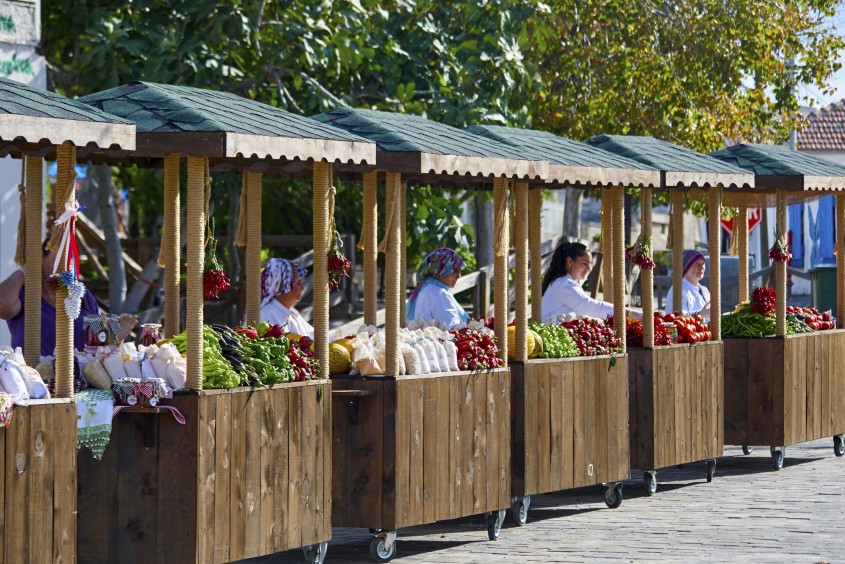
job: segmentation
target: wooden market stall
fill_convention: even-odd
[[[629,349],[629,423],[631,467],[643,470],[643,481],[648,496],[657,490],[657,469],[704,460],[706,480],[711,481],[715,472],[716,458],[723,454],[724,444],[723,346],[720,330],[721,278],[720,259],[721,243],[720,222],[723,188],[748,188],[754,186],[754,178],[747,171],[680,146],[648,137],[601,135],[588,140],[589,144],[632,159],[660,170],[660,188],[669,190],[671,208],[670,216],[673,264],[673,286],[681,289],[683,273],[683,199],[686,192],[690,197],[707,198],[709,218],[709,238],[710,260],[709,287],[711,299],[709,312],[712,341],[655,346],[655,323],[653,301],[653,271],[642,268],[643,324],[643,348]],[[652,192],[647,188],[641,191],[642,226],[643,240],[651,244],[651,222]],[[667,304],[667,311],[681,312],[682,292],[673,292],[674,304]]]
[[[624,272],[624,207],[620,198],[626,185],[648,189],[659,185],[660,177],[657,169],[593,147],[545,132],[493,126],[471,126],[468,131],[518,147],[534,157],[547,159],[550,164],[545,185],[516,184],[516,232],[514,244],[516,257],[516,352],[510,364],[512,375],[512,506],[515,523],[525,524],[532,495],[591,485],[607,484],[605,500],[609,507],[618,507],[622,501],[622,481],[629,476],[628,401],[628,355],[624,352],[612,359],[608,355],[554,359],[529,359],[527,350],[528,286],[528,251],[530,247],[531,281],[531,320],[542,322],[542,258],[540,252],[540,216],[543,188],[600,188],[604,203],[602,219],[613,228],[603,232],[603,247],[611,259],[602,262],[605,273]],[[624,277],[608,274],[605,294],[615,305],[615,318],[624,317]],[[616,325],[616,332],[625,343],[625,325]]]
[[[385,171],[386,189],[385,282],[386,375],[377,377],[333,376],[334,499],[332,525],[375,529],[370,553],[376,561],[388,561],[396,554],[396,529],[481,513],[486,514],[489,538],[496,539],[511,494],[510,443],[510,371],[506,368],[475,372],[452,372],[418,375],[398,375],[398,332],[404,321],[405,184],[493,186],[494,206],[494,282],[495,320],[507,319],[508,182],[536,180],[544,176],[547,162],[528,159],[512,148],[418,116],[339,108],[315,118],[377,142],[377,170]],[[363,175],[364,213],[365,324],[376,324],[375,280],[376,238],[376,172]],[[506,323],[496,323],[500,358],[507,360]]]
[[[83,98],[90,105],[112,111],[137,123],[139,145],[126,161],[152,167],[164,165],[165,219],[162,246],[165,274],[165,337],[179,332],[180,228],[179,172],[181,164],[187,162],[187,277],[186,308],[188,389],[168,402],[183,413],[187,424],[179,426],[167,412],[159,416],[157,409],[117,416],[111,441],[101,462],[80,456],[79,513],[79,555],[87,562],[117,562],[129,554],[138,562],[221,563],[304,546],[308,562],[322,562],[331,532],[331,411],[322,396],[332,390],[328,378],[328,219],[333,210],[332,168],[375,162],[375,146],[365,140],[272,107],[230,94],[193,88],[136,82]],[[320,362],[319,379],[263,387],[203,390],[203,305],[202,276],[210,168],[243,172],[246,232],[247,323],[256,324],[259,316],[262,173],[313,175],[315,353]]]
[[[28,400],[15,406],[8,427],[0,428],[0,451],[3,461],[0,467],[0,531],[2,542],[0,562],[38,562],[55,561],[72,562],[76,561],[77,478],[76,455],[76,406],[73,400],[73,323],[60,305],[57,309],[56,330],[57,335],[56,392],[54,399]],[[42,242],[44,223],[43,181],[44,159],[57,160],[57,193],[60,204],[68,197],[68,205],[73,206],[74,173],[71,159],[77,152],[84,158],[115,154],[135,148],[135,128],[131,123],[55,94],[0,77],[0,155],[22,158],[21,198],[22,218],[16,262],[25,266],[25,358],[32,368],[38,364],[41,347]],[[67,290],[57,291],[57,302],[67,295]]]
[[[739,302],[747,301],[749,296],[747,211],[749,206],[776,207],[776,233],[787,233],[787,204],[832,194],[836,196],[837,302],[837,329],[789,335],[786,320],[786,263],[775,262],[776,320],[776,336],[761,338],[730,338],[725,340],[725,440],[727,444],[742,445],[745,452],[750,452],[751,445],[769,445],[774,469],[779,470],[784,463],[785,446],[832,436],[835,456],[845,455],[845,368],[842,363],[845,347],[845,256],[842,250],[845,239],[845,167],[826,160],[779,146],[760,144],[739,144],[710,154],[718,159],[734,164],[755,174],[757,190],[753,193],[728,194],[738,211],[738,247],[740,270]]]

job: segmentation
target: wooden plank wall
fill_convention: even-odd
[[[512,372],[513,496],[525,496],[626,479],[629,473],[628,404],[628,358],[620,356],[612,367],[609,357],[594,358],[534,360],[523,363],[511,363]]]
[[[649,470],[721,456],[724,448],[723,414],[724,388],[723,346],[721,342],[709,342],[692,345],[680,345],[650,349],[629,349],[630,435],[630,467]]]
[[[0,539],[3,549],[0,553],[0,563],[35,562],[76,562],[76,406],[71,400],[42,400],[32,405],[14,407],[10,426],[0,430],[0,451],[4,453],[4,462],[0,471]]]
[[[779,446],[814,440],[845,432],[845,366],[840,360],[845,352],[845,329],[789,336],[784,338],[744,339],[725,339],[725,440],[727,444]]]
[[[218,563],[264,555],[330,539],[330,478],[325,474],[330,465],[330,382],[323,383],[324,400],[319,399],[318,382],[284,384],[268,389],[215,390],[175,396],[171,401],[186,417],[187,425],[178,425],[170,414],[121,414],[115,419],[111,440],[102,461],[96,462],[85,450],[79,455],[79,556],[84,562],[191,562]],[[147,449],[142,442],[146,432],[153,446]]]
[[[510,372],[505,370],[491,372],[434,374],[393,379],[335,379],[334,390],[356,390],[373,394],[360,397],[337,395],[333,400],[333,503],[332,526],[395,529],[506,508],[510,505]]]

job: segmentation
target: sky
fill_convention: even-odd
[[[842,51],[840,61],[844,66],[832,77],[831,86],[837,90],[831,96],[823,95],[818,88],[801,86],[799,94],[802,96],[807,96],[816,101],[810,105],[814,107],[821,107],[831,103],[845,98],[845,51]],[[845,2],[837,10],[836,15],[832,18],[831,23],[836,31],[840,35],[845,35]],[[802,106],[807,102],[801,102]]]

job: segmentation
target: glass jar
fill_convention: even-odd
[[[153,345],[161,339],[161,324],[155,323],[146,323],[142,325],[141,339],[142,345],[147,346]]]

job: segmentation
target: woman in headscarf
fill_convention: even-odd
[[[406,321],[410,322],[419,319],[427,321],[432,320],[438,320],[451,329],[468,321],[468,315],[453,296],[451,290],[455,285],[464,267],[464,262],[455,251],[442,247],[427,255],[417,273],[417,286],[410,295],[406,309]]]
[[[710,294],[708,289],[700,284],[705,272],[705,258],[701,252],[689,249],[683,252],[682,304],[682,313],[685,315],[698,314],[710,305]],[[666,294],[666,313],[673,313],[673,302],[674,286]]]
[[[307,270],[296,263],[285,259],[272,258],[268,260],[261,276],[261,297],[260,320],[266,322],[283,326],[287,324],[286,331],[313,338],[314,334],[313,326],[306,321],[294,306],[302,299],[303,279],[307,274]]]

